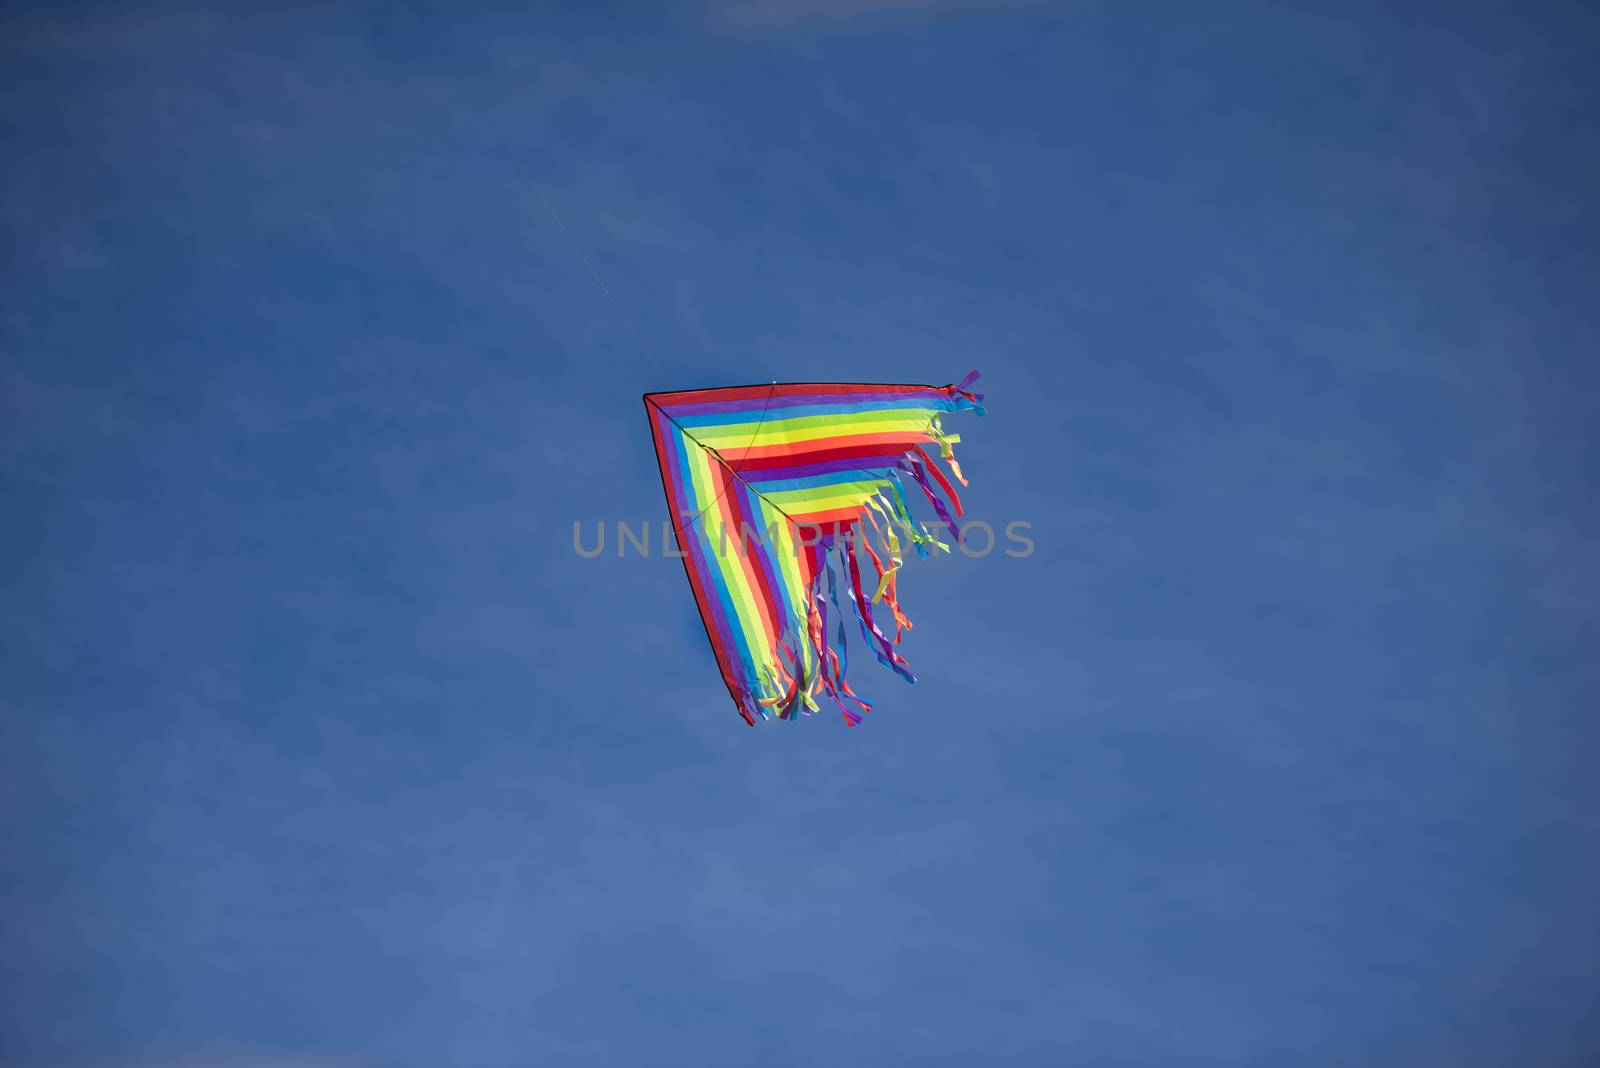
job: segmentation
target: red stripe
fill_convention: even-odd
[[[681,560],[688,578],[720,672],[739,713],[752,726],[755,720],[739,700],[740,687],[723,643],[713,632],[718,618],[710,608],[710,601],[702,584],[699,571],[693,564],[692,556],[686,554]],[[664,441],[665,427],[669,425],[662,416],[650,418],[653,441],[664,488],[667,492],[670,515],[679,552],[688,554],[689,550],[682,532],[682,498],[679,485],[673,478],[666,451],[670,446]]]
[[[878,459],[894,461],[904,454],[905,449],[896,445],[871,444],[837,445],[837,439],[830,439],[825,447],[802,453],[783,456],[776,455],[756,456],[738,461],[734,466],[741,472],[800,466],[843,460]]]
[[[836,522],[841,531],[855,525],[861,513],[860,507],[809,512],[791,515],[797,523],[829,528],[827,532],[831,534],[833,526]]]
[[[846,395],[858,393],[938,393],[936,388],[920,385],[845,383],[800,383],[796,384],[758,385],[646,394],[648,399],[659,405],[679,405],[752,399],[759,400],[772,396],[813,395]]]
[[[709,465],[718,475],[720,498],[717,502],[717,508],[724,524],[724,536],[732,543],[725,543],[720,547],[723,552],[736,554],[737,567],[744,577],[745,585],[759,595],[757,602],[763,611],[762,625],[771,643],[777,642],[780,629],[771,593],[759,563],[752,559],[751,553],[742,550],[742,532],[739,525],[742,518],[749,522],[749,517],[743,515],[740,495],[735,490],[736,478],[723,464],[708,456]],[[730,619],[730,627],[736,626]]]
[[[733,510],[737,516],[733,549],[742,553],[746,570],[754,576],[756,589],[760,593],[767,617],[766,628],[773,641],[777,641],[782,629],[779,614],[779,606],[765,570],[756,554],[761,552],[766,543],[766,533],[757,516],[750,513],[733,475],[718,462],[717,467],[723,471],[727,488],[723,499],[733,504]],[[742,528],[737,527],[737,523],[748,523],[758,540],[755,546],[745,547]],[[773,569],[778,570],[775,560]]]
[[[842,448],[877,447],[881,453],[886,447],[897,446],[901,452],[925,438],[921,431],[900,431],[873,434],[843,435],[803,442],[753,446],[740,456],[741,471],[745,463],[772,457],[794,458],[807,456],[820,448]]]

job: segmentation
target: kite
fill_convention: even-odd
[[[961,436],[947,431],[942,417],[966,409],[983,416],[982,395],[968,390],[979,374],[975,370],[955,385],[784,383],[644,394],[644,399],[676,541],[713,653],[736,708],[747,723],[814,713],[825,696],[853,727],[871,707],[847,683],[847,619],[853,616],[868,651],[909,683],[917,680],[896,647],[911,625],[900,607],[896,587],[906,545],[922,557],[950,546],[913,517],[907,497],[920,491],[951,536],[960,538],[961,501],[931,452],[935,449],[955,480],[968,486],[953,451]],[[892,638],[874,620],[872,604],[883,604],[894,619]],[[858,550],[868,557],[872,569],[865,581]]]

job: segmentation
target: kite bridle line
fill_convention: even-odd
[[[718,450],[701,442],[657,404],[646,395],[646,399],[658,412],[698,446],[705,450],[766,503],[792,522],[797,522],[747,481],[743,479],[737,470]],[[759,420],[750,440],[741,452],[747,456],[760,432],[767,416],[778,383],[773,379]],[[720,502],[727,489],[725,484],[712,502],[693,517],[679,525],[683,530],[701,518]]]

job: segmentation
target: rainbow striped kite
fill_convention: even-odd
[[[866,646],[878,660],[912,683],[916,678],[895,648],[909,625],[896,597],[896,580],[907,542],[921,558],[950,546],[911,516],[906,484],[925,495],[943,526],[959,539],[960,498],[925,446],[934,446],[956,480],[967,485],[951,447],[961,439],[944,428],[942,416],[969,408],[983,415],[982,396],[967,389],[979,376],[975,370],[958,384],[943,386],[792,382],[644,395],[677,544],[719,669],[737,708],[746,721],[818,711],[818,697],[830,699],[853,727],[870,708],[846,682],[846,615],[854,615]],[[893,614],[892,638],[875,622],[871,605],[881,603]],[[857,549],[869,557],[874,575],[865,585]]]

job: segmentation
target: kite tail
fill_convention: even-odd
[[[908,472],[920,487],[944,526],[959,540],[961,534],[960,526],[930,482],[927,471],[931,471],[948,496],[957,516],[964,514],[958,496],[940,471],[919,448],[908,453],[906,459],[902,461],[902,468]]]
[[[846,681],[846,638],[842,618],[838,627],[838,650],[834,649],[828,642],[828,606],[830,598],[837,613],[838,609],[833,572],[829,568],[826,573],[828,592],[825,597],[822,588],[823,582],[820,574],[813,591],[814,649],[818,655],[818,676],[822,690],[840,711],[848,726],[857,726],[862,720],[862,714],[871,710],[871,705],[857,696]],[[860,708],[859,713],[844,702],[847,697]]]
[[[916,677],[909,669],[909,664],[893,649],[893,644],[878,627],[872,616],[870,602],[862,586],[859,563],[855,550],[854,537],[845,539],[843,543],[847,572],[851,583],[846,588],[847,595],[852,602],[869,649],[880,662],[893,670],[908,682],[915,683]]]
[[[869,597],[861,572],[857,543],[875,560],[879,560],[864,532],[856,528],[841,537],[837,561],[831,553],[820,556],[810,588],[803,630],[791,626],[770,652],[759,694],[754,699],[756,717],[786,719],[818,711],[817,697],[826,697],[840,712],[848,725],[856,726],[873,706],[854,691],[848,680],[848,638],[837,589],[842,584],[868,646],[875,658],[911,683],[917,681],[906,660],[894,650],[900,633],[891,638],[877,624],[870,609],[876,598],[889,606],[900,630],[910,626],[893,597],[894,567],[887,568],[879,583],[879,598]],[[803,650],[789,642],[803,632]],[[837,622],[829,634],[829,605]]]

